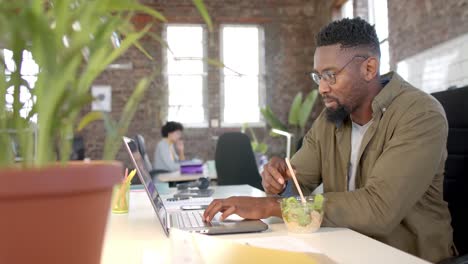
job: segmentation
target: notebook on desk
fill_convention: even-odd
[[[214,220],[208,223],[202,220],[203,210],[189,210],[185,211],[179,210],[170,211],[162,199],[152,181],[151,177],[145,167],[141,156],[133,139],[123,137],[124,143],[133,163],[137,170],[137,174],[141,181],[153,207],[166,234],[169,235],[169,228],[176,228],[188,231],[207,234],[227,234],[234,233],[259,232],[268,229],[268,226],[260,220],[251,220],[233,221],[231,220],[219,221],[219,215],[215,216]]]

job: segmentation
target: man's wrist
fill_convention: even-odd
[[[279,197],[269,197],[268,200],[268,207],[267,205],[268,211],[268,215],[270,216],[274,216],[281,217],[281,211],[280,202],[281,198]]]

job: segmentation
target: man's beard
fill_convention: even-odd
[[[344,121],[350,114],[351,111],[345,106],[336,101],[337,105],[337,107],[336,109],[326,108],[325,114],[328,121],[335,123]]]

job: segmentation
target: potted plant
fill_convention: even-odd
[[[150,30],[150,25],[140,30],[134,28],[130,20],[137,11],[151,16],[157,21],[165,21],[164,17],[156,11],[141,4],[136,0],[101,0],[97,1],[79,0],[0,0],[0,213],[0,263],[99,263],[103,239],[113,185],[120,180],[122,173],[121,162],[112,161],[121,143],[120,137],[126,130],[135,110],[136,102],[142,97],[151,77],[140,80],[125,109],[120,122],[110,122],[105,150],[105,161],[69,163],[73,135],[81,110],[93,100],[89,91],[91,85],[107,66],[133,45],[144,51],[137,41]],[[28,70],[23,63],[25,55],[30,55],[37,65],[35,76],[24,76],[24,72]],[[202,2],[194,0],[197,8],[206,14]],[[4,50],[10,52],[12,61],[7,60]],[[120,45],[112,45],[117,43],[116,35],[121,37]],[[88,116],[84,123],[91,121],[92,117]],[[30,95],[25,102],[25,94]],[[31,79],[35,79],[33,88]]]
[[[318,89],[314,89],[308,94],[304,100],[302,92],[299,92],[295,97],[292,103],[289,111],[288,120],[288,124],[284,124],[273,112],[269,106],[261,109],[261,113],[270,127],[291,133],[296,140],[301,140],[304,135],[305,131],[305,126],[310,116],[312,109],[315,104],[318,93]],[[296,149],[292,149],[292,153],[294,153]]]

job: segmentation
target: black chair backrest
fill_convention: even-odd
[[[84,160],[85,156],[85,144],[83,136],[75,135],[73,139],[72,148],[72,152],[70,156],[70,159],[73,160]]]
[[[215,162],[218,180],[217,178],[218,185],[230,185],[247,184],[257,188],[263,190],[261,183],[261,177],[259,173],[254,154],[251,145],[250,140],[247,135],[239,132],[229,132],[221,135],[218,139],[215,156]]]
[[[447,147],[448,155],[445,166],[444,189],[444,198],[448,203],[452,218],[452,226],[454,230],[454,241],[458,250],[461,255],[468,254],[468,173],[468,87],[439,92],[431,94],[443,105],[448,121],[449,127]]]
[[[152,165],[150,161],[149,157],[146,151],[145,142],[144,138],[142,135],[138,134],[135,137],[135,141],[139,151],[144,161],[146,168],[148,171],[152,171]]]

